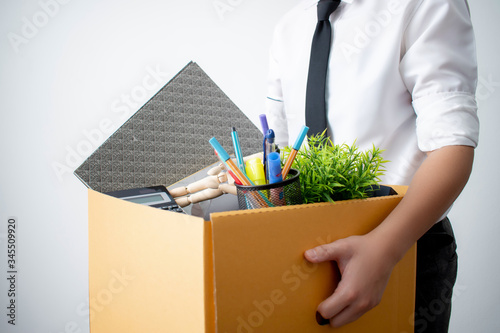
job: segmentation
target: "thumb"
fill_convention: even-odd
[[[321,245],[312,249],[307,250],[304,254],[305,258],[312,263],[319,263],[327,261],[335,261],[338,257],[338,251],[335,242],[333,243]]]

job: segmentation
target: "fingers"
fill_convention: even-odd
[[[369,310],[368,308],[364,311],[357,310],[355,306],[352,305],[347,307],[341,312],[331,319],[330,320],[330,325],[337,328],[345,325],[355,321],[361,317],[365,312]]]
[[[329,320],[332,327],[339,327],[345,325],[354,321],[361,317],[365,313],[371,309],[376,305],[371,302],[368,297],[361,296],[352,291],[352,288],[346,288],[341,282],[335,291],[333,295],[328,298],[319,305],[317,311],[322,317]]]
[[[341,274],[341,279],[333,294],[319,305],[317,309],[319,315],[328,320],[333,327],[339,327],[356,320],[379,303],[390,275],[392,268],[387,268],[384,259],[375,253],[372,246],[366,244],[366,240],[359,236],[354,236],[313,248],[304,253],[305,258],[310,262],[317,263],[335,261]]]
[[[176,197],[175,200],[177,204],[178,205],[183,208],[191,204],[187,196],[184,196],[180,197]]]
[[[342,291],[342,282],[341,280],[333,294],[318,306],[318,313],[319,317],[317,317],[318,323],[325,324],[329,323],[329,319],[341,313],[349,304],[350,297]],[[318,246],[305,252],[304,255],[307,260],[313,263],[318,263],[330,261],[336,261],[340,259],[341,253],[341,241],[337,241],[332,243]],[[322,321],[320,317],[324,317]]]
[[[316,319],[318,323],[323,326],[328,325],[332,327],[337,328],[341,327],[355,321],[361,317],[364,313],[351,314],[350,311],[354,307],[349,306],[340,313],[334,317],[330,319],[326,319],[321,315],[319,311],[316,314]]]
[[[318,306],[317,310],[323,318],[328,319],[334,318],[350,305],[353,297],[348,294],[342,286],[342,281],[341,281],[333,294],[321,303]]]
[[[305,258],[309,261],[313,263],[319,263],[329,261],[337,261],[342,254],[346,250],[342,246],[342,240],[338,240],[338,241],[328,244],[321,245],[312,249],[308,250],[304,253]]]
[[[308,250],[304,254],[307,260],[313,263],[319,263],[327,261],[331,261],[335,259],[334,256],[334,252],[330,245],[332,244],[327,244],[329,245],[324,245]]]
[[[177,188],[176,188],[169,190],[170,194],[175,198],[183,196],[188,194],[187,188],[185,187],[179,187]]]

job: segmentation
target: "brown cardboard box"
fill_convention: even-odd
[[[366,233],[378,225],[400,201],[403,195],[339,202],[335,204],[324,203],[212,214],[210,221],[184,214],[173,213],[128,202],[89,190],[89,237],[90,321],[91,333],[133,332],[150,333],[170,332],[179,333],[228,333],[287,332],[392,333],[413,332],[413,323],[416,250],[412,248],[394,270],[381,303],[355,322],[339,329],[318,325],[315,318],[316,306],[332,293],[338,281],[337,271],[331,263],[316,265],[308,263],[303,257],[303,252],[307,249],[351,235]],[[397,193],[404,193],[406,188],[396,187]]]

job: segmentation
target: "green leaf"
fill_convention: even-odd
[[[366,188],[372,185],[378,185],[379,179],[385,172],[384,164],[388,162],[382,158],[383,151],[372,144],[372,149],[361,152],[354,142],[351,146],[347,144],[334,145],[331,139],[323,134],[308,137],[308,148],[303,147],[298,153],[292,167],[299,170],[302,194],[306,203],[315,202],[334,202],[337,198],[341,200],[367,197]],[[291,151],[291,147],[285,147],[281,149],[282,155],[282,162],[286,160]]]

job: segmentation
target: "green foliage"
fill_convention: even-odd
[[[379,149],[374,146],[368,151],[359,151],[358,147],[354,144],[350,146],[346,144],[336,145],[324,133],[319,135],[309,137],[307,149],[303,146],[297,155],[291,167],[300,171],[300,180],[302,193],[305,203],[322,202],[332,202],[339,200],[367,198],[369,189],[380,182],[379,177],[383,175],[385,171],[383,164],[387,162],[381,156],[383,150]],[[286,161],[292,147],[286,147],[281,149],[282,155],[282,161]]]

